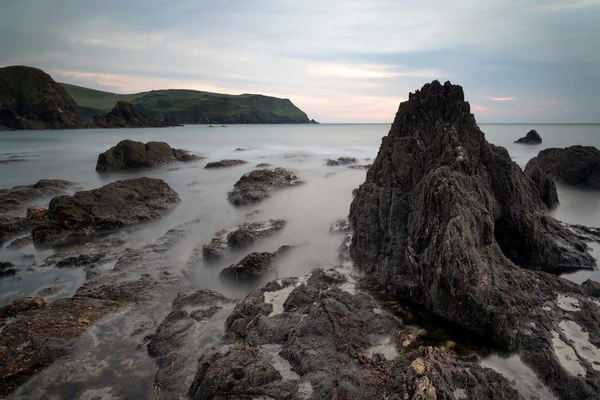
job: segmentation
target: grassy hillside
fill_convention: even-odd
[[[122,100],[130,102],[138,109],[153,118],[162,119],[167,118],[176,120],[183,123],[255,123],[254,120],[265,120],[269,122],[288,122],[292,123],[309,122],[306,114],[294,105],[290,100],[254,94],[231,95],[189,90],[158,90],[133,94],[118,94],[100,91],[62,83],[61,84],[78,104],[80,112],[84,117],[89,118],[98,115],[103,115],[110,111],[117,101]]]

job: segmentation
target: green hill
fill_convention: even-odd
[[[305,113],[294,105],[290,100],[255,94],[230,95],[190,90],[156,90],[132,94],[117,94],[61,83],[77,104],[81,115],[90,121],[95,116],[104,115],[112,109],[117,101],[121,100],[130,102],[140,111],[150,117],[159,120],[167,119],[186,124],[205,123],[233,124],[238,123],[311,123]]]

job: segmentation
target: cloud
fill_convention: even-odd
[[[494,97],[490,99],[494,101],[511,101],[516,99],[513,97]]]

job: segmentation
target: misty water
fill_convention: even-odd
[[[251,290],[274,278],[305,275],[316,267],[330,268],[338,264],[338,248],[343,237],[329,233],[329,225],[348,214],[353,190],[365,180],[366,170],[324,166],[326,159],[344,156],[356,157],[360,164],[369,164],[376,156],[382,138],[389,131],[389,124],[326,124],[321,125],[248,125],[211,128],[207,126],[186,126],[182,128],[0,132],[0,160],[18,156],[26,161],[0,164],[0,188],[32,184],[41,179],[65,179],[76,183],[72,191],[99,187],[116,180],[144,176],[163,179],[178,193],[182,201],[176,210],[161,220],[130,229],[131,239],[127,246],[137,248],[156,239],[178,225],[193,221],[192,230],[168,261],[175,274],[186,268],[194,248],[203,243],[208,243],[217,231],[248,222],[279,218],[288,222],[282,231],[259,242],[242,253],[234,253],[215,264],[206,265],[200,258],[182,284],[188,290],[208,288],[234,299],[242,298]],[[105,319],[81,339],[76,351],[65,360],[58,362],[33,378],[17,396],[26,394],[34,398],[45,398],[40,391],[53,398],[70,398],[69,394],[111,398],[102,391],[112,384],[130,388],[120,393],[129,399],[144,395],[152,384],[156,364],[132,337],[136,315],[147,313],[159,321],[170,311],[170,303],[177,293],[176,288],[170,295],[157,297],[154,302],[131,310],[127,324],[115,315]],[[16,251],[4,248],[10,241],[2,245],[0,261],[9,261],[21,266],[16,276],[0,279],[0,306],[20,297],[38,295],[49,286],[57,288],[46,300],[72,296],[86,278],[84,268],[60,268],[42,265],[41,261],[52,254],[51,250],[36,250],[32,245]],[[600,146],[600,125],[555,125],[479,124],[489,142],[506,147],[514,160],[522,167],[543,148],[568,146],[575,144]],[[199,162],[171,164],[155,169],[101,175],[94,172],[97,155],[124,139],[143,141],[165,141],[175,148],[182,148],[206,158]],[[306,184],[279,191],[270,198],[252,206],[234,207],[226,201],[226,194],[243,174],[253,170],[259,162],[293,170]],[[277,266],[277,271],[263,280],[244,285],[224,281],[219,278],[220,271],[252,251],[275,251],[280,245],[301,245]],[[560,205],[551,215],[562,221],[600,227],[600,193],[558,186]],[[212,170],[203,169],[207,162],[233,158],[249,161],[244,166]],[[514,140],[525,135],[531,129],[536,129],[543,138],[543,145],[535,146],[513,144]],[[599,271],[586,271],[565,276],[577,282],[590,278],[600,282]],[[44,207],[50,199],[33,202]],[[263,212],[251,217],[246,215],[258,209]],[[503,360],[501,370],[512,364]],[[514,373],[518,374],[523,365],[516,365]],[[216,327],[214,340],[218,340],[219,331]],[[600,254],[600,248],[592,246],[594,252]]]

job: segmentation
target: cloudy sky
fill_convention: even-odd
[[[42,68],[58,81],[122,93],[130,93],[154,89],[183,88],[230,93],[259,93],[289,98],[311,117],[323,122],[391,122],[399,102],[407,98],[407,93],[434,79],[462,84],[479,122],[600,122],[600,0],[336,0],[0,0],[0,66],[22,64]]]

